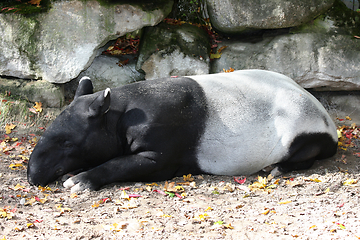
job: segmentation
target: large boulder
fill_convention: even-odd
[[[138,71],[144,71],[146,80],[159,78],[163,77],[208,74],[210,67],[210,61],[209,57],[210,47],[208,36],[204,30],[188,24],[178,25],[171,25],[163,23],[155,27],[150,27],[145,30],[139,52],[138,62],[136,66]]]
[[[238,70],[256,68],[270,70],[285,74],[293,79],[305,88],[310,88],[318,90],[329,90],[333,91],[344,90],[360,90],[360,73],[359,69],[360,57],[360,42],[355,36],[359,34],[359,16],[352,16],[354,20],[346,16],[353,15],[352,11],[347,9],[345,5],[338,0],[326,15],[320,17],[309,23],[293,29],[289,32],[277,34],[272,31],[270,35],[265,35],[256,41],[238,42],[240,41],[224,41],[219,44],[219,48],[227,46],[222,52],[221,58],[215,60],[212,67],[212,72],[219,72],[230,67]]]
[[[227,46],[219,59],[214,62],[212,72],[219,72],[223,69],[228,69],[231,67],[238,70],[243,69],[263,69],[275,71],[286,75],[292,78],[305,88],[312,88],[320,90],[360,90],[360,73],[359,69],[360,57],[360,41],[349,36],[343,35],[332,35],[332,36],[314,33],[298,33],[266,38],[260,42],[254,43],[230,42],[223,42],[219,46]]]
[[[19,96],[31,102],[41,102],[44,107],[59,108],[65,104],[64,93],[63,87],[57,84],[53,84],[48,82],[44,80],[33,81],[18,79],[10,79],[0,78],[0,91],[3,92],[8,91],[6,92],[11,92],[11,95]]]
[[[147,5],[145,11],[143,6],[138,5],[120,4],[102,5],[96,0],[83,1],[79,0],[72,1],[53,1],[51,9],[47,12],[29,16],[25,16],[18,14],[0,14],[0,58],[0,75],[34,79],[43,79],[55,83],[65,83],[78,76],[80,72],[88,67],[96,56],[97,49],[113,39],[146,26],[152,26],[158,24],[171,10],[173,1],[162,0],[151,5]]]
[[[94,87],[94,91],[98,91],[103,90],[109,87],[110,88],[119,87],[127,84],[145,79],[145,75],[135,70],[136,61],[134,55],[114,56],[99,55],[101,56],[96,57],[90,67],[86,70],[80,74],[77,80],[80,80],[83,76],[87,76],[91,78]],[[126,64],[122,64],[122,62],[126,62]],[[75,87],[74,91],[74,93],[76,89]]]
[[[323,13],[332,6],[334,0],[285,0],[281,1],[275,0],[262,0],[258,1],[238,0],[207,0],[208,11],[211,22],[214,27],[220,31],[226,33],[240,33],[248,29],[272,29],[293,27],[298,26],[313,19],[317,16]]]

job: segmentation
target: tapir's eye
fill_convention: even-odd
[[[69,141],[65,141],[60,145],[64,148],[72,148],[74,145]]]

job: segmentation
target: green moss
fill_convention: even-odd
[[[172,12],[169,15],[170,18],[177,19],[187,22],[204,24],[204,19],[202,13],[202,6],[204,6],[203,2],[206,0],[175,0]]]
[[[301,32],[303,33],[307,32],[328,33],[334,33],[338,34],[351,35],[360,35],[360,13],[347,8],[345,4],[340,0],[335,0],[333,6],[324,14],[319,16],[314,20],[300,26],[291,29],[290,33],[297,33]]]
[[[28,15],[40,13],[48,11],[51,7],[51,0],[41,0],[40,4],[39,6],[32,4],[29,3],[29,1],[20,1],[22,2],[15,0],[5,0],[0,2],[0,13],[10,14],[11,13],[20,13],[18,14]]]
[[[335,21],[335,25],[338,27],[349,29],[350,33],[355,35],[359,35],[360,33],[360,13],[352,10],[346,7],[346,6],[343,2],[339,0],[335,0],[333,7],[329,10],[328,15],[329,17]]]

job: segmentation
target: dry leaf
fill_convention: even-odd
[[[175,182],[170,182],[169,184],[166,180],[164,187],[164,190],[170,192],[176,192],[177,190],[175,186]]]
[[[11,124],[6,124],[5,126],[5,130],[6,134],[10,134],[12,131],[16,126],[17,125]]]
[[[33,5],[37,5],[37,7],[40,7],[40,4],[41,0],[30,0],[29,3]]]
[[[185,182],[190,181],[188,182],[194,181],[194,179],[191,174],[187,174],[189,175],[183,175],[183,179]]]
[[[42,103],[40,102],[35,102],[34,110],[35,108],[36,112],[40,112],[41,113],[43,109],[42,108]]]
[[[348,180],[344,181],[343,185],[353,185],[357,183],[358,181],[355,179],[346,179]]]

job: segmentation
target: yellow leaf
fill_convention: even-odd
[[[27,223],[27,228],[31,228],[35,226],[34,225],[33,223]]]
[[[120,198],[130,200],[130,197],[129,196],[125,191],[124,189],[120,196]]]
[[[344,118],[350,121],[353,120],[348,116],[347,116]]]
[[[270,209],[267,209],[266,211],[261,214],[266,215],[270,212]]]
[[[18,183],[14,188],[14,190],[18,190],[26,188]]]
[[[35,197],[33,197],[27,201],[24,205],[27,206],[27,205],[31,205],[36,202],[36,201]]]
[[[230,223],[228,224],[223,225],[225,228],[230,229],[234,229],[234,227],[232,227]]]
[[[10,168],[12,169],[10,170],[18,170],[25,169],[25,168],[22,164],[18,163],[14,164],[10,164],[9,167]]]
[[[183,179],[186,183],[186,181],[192,182],[190,181],[194,181],[194,179],[191,174],[187,174],[189,175],[183,175]]]
[[[10,134],[12,131],[16,126],[17,125],[11,124],[6,124],[5,126],[5,130],[6,134]]]
[[[312,225],[309,229],[312,229],[318,227],[316,225]]]
[[[175,187],[178,193],[179,192],[183,192],[186,190],[181,186],[175,186]]]
[[[77,197],[79,196],[75,193],[73,193],[70,195],[70,199],[71,197],[72,199]]]
[[[100,204],[98,203],[100,202],[97,202],[92,205],[91,206],[91,207],[96,208],[98,208]]]
[[[316,178],[304,178],[305,181],[320,182],[322,181]]]
[[[338,129],[337,130],[337,134],[339,140],[342,136],[342,131]]]
[[[221,57],[221,53],[217,53],[213,54],[210,54],[210,59],[217,59]]]
[[[210,211],[214,209],[209,206],[206,210],[205,208],[205,211]]]
[[[277,204],[287,204],[293,202],[290,200],[286,201],[280,202]]]
[[[357,183],[358,181],[354,179],[346,179],[348,180],[344,181],[343,185],[353,185]]]
[[[55,207],[62,213],[67,212],[71,212],[71,209],[66,207],[64,207],[63,209],[62,204],[60,204]]]
[[[34,110],[35,108],[36,112],[40,112],[41,113],[43,109],[42,108],[42,103],[40,102],[35,102]]]
[[[156,183],[153,183],[149,184],[145,184],[148,186],[158,186],[158,184]]]

